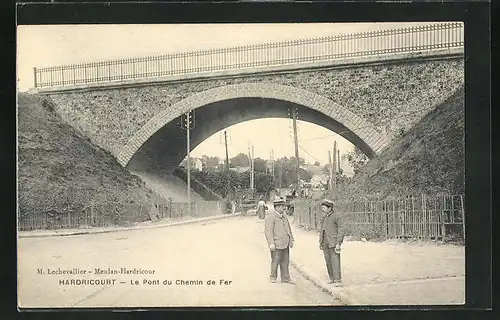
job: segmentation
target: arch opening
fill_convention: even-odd
[[[289,113],[292,108],[297,108],[299,120],[315,124],[337,133],[356,146],[370,158],[376,155],[376,151],[373,145],[374,137],[373,132],[371,143],[348,127],[338,119],[305,105],[281,99],[257,97],[242,97],[225,99],[203,105],[195,109],[195,128],[191,130],[190,146],[192,151],[206,139],[219,131],[236,124],[252,120],[267,118],[290,118]],[[130,169],[134,171],[158,171],[170,173],[179,165],[186,155],[186,133],[180,127],[180,116],[178,116],[153,133],[137,150],[126,165]],[[362,127],[357,120],[358,128]]]

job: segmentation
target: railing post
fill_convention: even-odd
[[[37,68],[35,67],[33,68],[34,74],[34,86],[36,89],[38,85],[37,82]]]
[[[429,238],[428,226],[427,221],[427,213],[426,206],[425,195],[426,194],[422,193],[421,197],[421,201],[422,219],[423,233],[423,237],[425,238]]]
[[[465,229],[465,210],[464,206],[463,197],[464,196],[460,195],[461,208],[462,220],[463,237],[463,241],[465,245],[466,234]]]

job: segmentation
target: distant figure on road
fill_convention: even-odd
[[[259,219],[264,219],[265,217],[265,212],[267,209],[266,205],[264,201],[263,196],[260,196],[259,203],[258,201],[257,208],[257,215]]]
[[[341,245],[343,241],[343,236],[341,232],[339,214],[335,210],[333,201],[325,199],[321,204],[321,209],[325,215],[321,220],[319,237],[320,249],[323,250],[326,265],[328,273],[330,279],[330,283],[337,285],[341,285],[341,266],[340,255]]]
[[[281,282],[293,284],[294,282],[290,279],[289,268],[289,249],[293,247],[294,239],[287,216],[284,212],[285,208],[285,201],[278,199],[273,202],[274,210],[270,210],[265,216],[265,234],[271,253],[271,265],[270,282],[276,283],[278,266],[280,267]]]

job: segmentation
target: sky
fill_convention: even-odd
[[[406,27],[430,23],[299,23],[277,24],[176,24],[154,25],[41,25],[17,26],[17,79],[19,91],[26,91],[33,87],[33,68],[98,61],[103,60],[135,57],[260,43],[265,42],[290,40],[319,37],[350,33]],[[240,152],[247,152],[249,139],[253,139],[256,157],[268,158],[272,149],[275,157],[294,156],[293,139],[291,133],[291,119],[261,119],[238,124],[230,128],[231,143],[228,153],[233,156]],[[299,155],[311,163],[318,161],[323,164],[328,163],[328,147],[332,149],[335,140],[342,153],[353,149],[353,145],[343,138],[326,129],[312,124],[299,121]],[[206,140],[193,151],[193,155],[225,156],[219,133]],[[258,132],[258,135],[249,135],[248,132]]]

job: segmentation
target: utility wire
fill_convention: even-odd
[[[317,158],[311,154],[306,150],[299,144],[299,148],[315,160],[321,163],[321,161]]]

